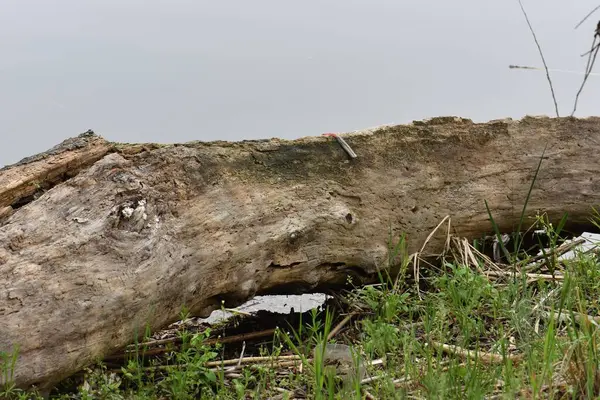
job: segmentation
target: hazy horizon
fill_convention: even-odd
[[[555,115],[544,71],[509,70],[509,64],[543,66],[517,0],[489,2],[470,0],[443,2],[375,0],[308,0],[297,4],[272,0],[214,2],[185,0],[74,1],[5,0],[0,18],[0,33],[4,55],[0,61],[0,131],[5,142],[0,148],[0,165],[7,165],[44,150],[89,129],[112,141],[169,143],[196,140],[237,140],[277,137],[290,138],[356,130],[391,123],[403,123],[437,116],[454,115],[479,121],[528,115]],[[523,0],[550,68],[583,72],[587,60],[579,55],[589,50],[600,11],[574,31],[574,26],[597,4],[595,0],[565,5],[557,0]],[[551,73],[562,116],[569,115],[583,75],[561,72]],[[581,97],[576,116],[597,115],[600,93],[597,76],[591,76]]]

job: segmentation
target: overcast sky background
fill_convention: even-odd
[[[235,140],[276,137],[289,138],[355,130],[388,123],[404,123],[433,116],[456,115],[483,121],[491,119],[555,113],[544,72],[509,70],[508,64],[543,66],[516,0],[464,0],[444,1],[422,0],[211,0],[2,0],[0,11],[0,166],[44,150],[89,128],[113,142],[182,142],[194,140]],[[586,61],[579,55],[588,50],[600,12],[575,31],[574,26],[600,1],[523,0],[551,68],[584,71]],[[552,73],[562,114],[569,114],[583,75]],[[591,77],[580,101],[578,116],[597,115],[600,104],[600,77]]]

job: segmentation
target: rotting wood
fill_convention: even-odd
[[[447,117],[407,125],[385,126],[343,135],[358,157],[352,160],[336,141],[320,136],[294,140],[194,143],[171,145],[116,145],[89,134],[84,145],[1,169],[0,208],[16,205],[0,229],[0,351],[9,353],[19,345],[19,354],[13,377],[20,388],[34,384],[47,389],[61,379],[129,344],[148,325],[155,331],[178,319],[183,304],[192,315],[205,316],[221,306],[234,307],[258,294],[301,293],[346,283],[349,274],[355,283],[370,280],[386,262],[390,224],[395,235],[406,233],[410,252],[418,250],[434,227],[447,215],[451,215],[453,233],[472,239],[492,233],[484,203],[486,199],[501,231],[510,231],[518,225],[521,209],[545,144],[548,150],[532,194],[526,218],[545,211],[550,222],[559,222],[564,212],[570,213],[567,228],[589,225],[590,209],[600,201],[600,166],[593,157],[600,148],[600,118],[525,118],[520,121],[505,120],[479,124],[461,118]],[[426,252],[435,253],[446,243],[447,235],[442,227],[427,243]],[[37,197],[33,182],[46,189]]]
[[[12,214],[13,210],[33,200],[45,190],[49,189],[55,185],[76,175],[80,170],[89,166],[103,157],[112,149],[113,145],[95,134],[90,130],[76,137],[68,139],[48,151],[24,159],[13,165],[0,169],[0,220]]]

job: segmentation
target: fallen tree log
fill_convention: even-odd
[[[110,143],[89,132],[51,151],[0,170],[0,210],[5,210],[0,229],[0,352],[19,351],[12,377],[19,386],[48,388],[84,366],[123,347],[148,325],[156,329],[176,320],[183,304],[195,315],[206,316],[223,302],[233,307],[257,294],[306,292],[346,281],[348,274],[367,281],[385,263],[390,224],[397,234],[407,233],[410,252],[418,249],[432,230],[446,215],[451,215],[454,233],[474,239],[492,231],[483,200],[487,201],[501,230],[510,231],[516,226],[542,151],[548,148],[532,194],[527,215],[543,212],[556,221],[568,210],[570,224],[588,224],[591,209],[600,199],[600,167],[594,155],[600,150],[600,118],[525,118],[520,121],[504,120],[480,124],[451,116],[405,125],[380,127],[343,136],[359,157],[351,159],[334,139],[314,136],[291,141],[197,142],[174,145],[126,145]],[[445,239],[442,233],[431,238],[428,249],[438,252]]]

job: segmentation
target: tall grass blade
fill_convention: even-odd
[[[538,163],[534,176],[530,185],[524,205],[521,214],[518,227],[516,231],[515,246],[515,256],[518,256],[521,246],[522,242],[521,237],[521,231],[525,217],[526,212],[531,196],[533,189],[538,177],[547,147],[548,143],[546,143],[543,150]]]

